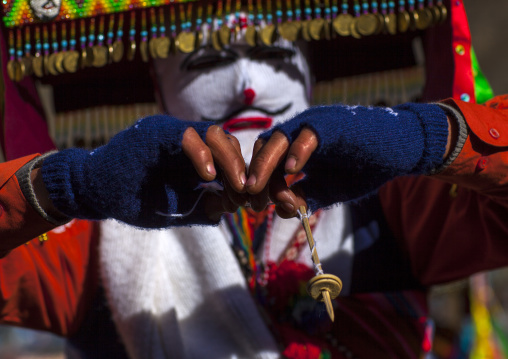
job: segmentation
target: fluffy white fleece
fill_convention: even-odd
[[[102,227],[100,250],[102,279],[117,328],[130,356],[137,358],[277,358],[279,351],[275,342],[261,317],[249,292],[240,269],[230,247],[230,235],[224,226],[179,228],[162,231],[143,231],[112,221],[105,221]],[[352,250],[351,233],[346,207],[336,207],[323,214],[314,232],[320,256],[324,262],[338,255],[342,258]],[[282,220],[278,217],[273,228],[269,257],[276,258],[299,225],[298,220]],[[350,261],[343,259],[339,271],[347,292]],[[310,254],[301,256],[300,260],[310,264]]]

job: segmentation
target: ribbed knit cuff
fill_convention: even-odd
[[[56,153],[58,151],[53,151],[37,157],[20,168],[15,174],[18,180],[22,192],[25,198],[35,211],[41,215],[46,221],[58,226],[68,223],[72,218],[66,216],[60,213],[52,213],[50,214],[45,211],[40,204],[34,191],[31,179],[31,171],[41,167],[46,158]]]
[[[443,158],[448,140],[448,123],[446,113],[440,107],[430,104],[408,103],[394,107],[394,110],[401,109],[407,110],[412,112],[417,116],[424,133],[425,149],[422,157],[412,172],[412,174],[421,174],[426,175],[434,173],[436,169],[441,167],[443,162]]]
[[[457,125],[458,133],[456,144],[452,144],[453,149],[445,160],[442,165],[433,170],[431,174],[435,174],[439,173],[448,167],[457,157],[460,153],[467,139],[469,133],[469,129],[465,120],[462,114],[453,107],[449,105],[442,103],[434,103],[441,107],[445,112],[450,120],[450,121],[454,121]]]

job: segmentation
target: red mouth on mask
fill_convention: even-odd
[[[264,117],[246,117],[244,118],[234,118],[226,121],[223,125],[223,129],[231,133],[237,131],[247,129],[267,129],[271,127],[272,123],[272,118]]]

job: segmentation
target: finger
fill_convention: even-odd
[[[266,141],[262,139],[257,139],[254,144],[252,158],[254,158],[262,147],[265,145]]]
[[[205,212],[208,218],[214,221],[218,221],[224,213],[232,213],[236,211],[238,207],[228,200],[227,196],[223,193],[222,195],[218,195],[213,193],[207,193],[204,197],[204,203]]]
[[[240,150],[239,144],[232,140],[232,136],[226,134],[220,127],[213,125],[208,130],[206,136],[206,143],[211,151],[214,160],[223,171],[226,178],[233,189],[238,192],[245,192],[244,186],[246,182],[246,166]]]
[[[281,191],[274,195],[273,199],[276,204],[275,208],[276,212],[280,217],[285,219],[290,218],[297,216],[297,212],[300,207],[303,206],[307,209],[307,204],[302,190],[297,186],[293,186],[287,190],[288,192]],[[287,203],[292,206],[284,205],[282,203]]]
[[[254,211],[259,212],[264,210],[268,204],[269,203],[268,186],[266,186],[261,192],[255,195],[251,195],[250,197],[250,201],[251,207]]]
[[[224,179],[223,182],[224,182],[225,194],[229,199],[229,201],[233,203],[236,207],[240,206],[244,206],[248,202],[249,196],[247,193],[241,193],[237,192],[232,188],[227,179]]]
[[[273,174],[270,180],[269,189],[269,196],[272,201],[276,204],[276,208],[283,210],[284,218],[288,218],[296,216],[296,211],[298,207],[295,207],[296,201],[296,197],[287,185],[282,172],[278,171]]]
[[[232,202],[228,195],[224,192],[223,193],[221,197],[221,203],[223,208],[223,212],[233,213],[237,210],[239,206]]]
[[[225,187],[227,188],[226,189],[230,198],[233,202],[234,203],[240,206],[244,206],[248,201],[249,197],[247,193],[245,192],[244,191],[240,193],[233,190],[229,182],[225,182],[229,185]],[[239,155],[243,157],[242,155],[240,143],[237,138],[230,134],[226,134],[226,136],[236,150]],[[245,174],[245,182],[246,180],[246,172]],[[245,167],[245,172],[246,170],[246,165]]]
[[[198,174],[204,181],[211,181],[215,179],[216,171],[213,161],[212,153],[205,143],[204,143],[199,135],[194,128],[190,127],[186,129],[183,135],[182,144],[182,149],[185,155],[189,158]]]
[[[239,142],[237,138],[234,136],[230,134],[226,134],[226,136],[231,143],[239,154],[241,155],[241,147]]]
[[[253,210],[257,212],[263,211],[266,207],[270,201],[268,193],[268,186],[265,186],[259,193],[254,195],[250,195],[249,201]],[[262,139],[257,139],[254,145],[252,157],[254,158],[262,147],[263,147],[266,142]]]
[[[295,140],[290,146],[285,164],[285,171],[290,174],[295,174],[302,170],[302,169],[309,159],[312,154],[316,149],[318,145],[318,138],[314,131],[309,128],[304,128]]]
[[[267,142],[258,149],[251,162],[249,170],[249,177],[246,184],[247,192],[251,194],[257,194],[261,192],[267,184],[273,172],[285,157],[289,146],[289,142],[283,133],[276,131]],[[256,145],[260,146],[257,142]]]

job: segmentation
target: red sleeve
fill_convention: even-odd
[[[64,336],[74,333],[78,328],[94,295],[97,282],[97,237],[92,222],[80,220],[73,220],[67,224],[47,233],[47,240],[42,242],[36,239],[11,251],[8,255],[0,260],[0,323],[47,331]]]
[[[463,115],[470,130],[470,134],[460,154],[448,168],[436,177],[479,192],[485,195],[504,201],[508,196],[508,95],[495,97],[484,105],[472,104],[456,100],[447,100],[446,102],[457,108]]]
[[[485,105],[470,104],[454,100],[447,101],[462,112],[471,131],[460,154],[448,168],[438,175],[430,177],[400,178],[391,182],[380,189],[380,197],[388,223],[410,259],[414,275],[425,285],[440,283],[466,277],[474,273],[508,265],[508,151],[508,96],[496,98]],[[450,194],[453,184],[458,184],[457,191]]]
[[[54,228],[55,226],[47,221],[34,210],[26,200],[19,187],[15,172],[25,164],[38,155],[31,155],[11,161],[0,163],[0,256],[5,254],[10,250],[28,241],[33,238]]]
[[[7,255],[0,259],[0,323],[48,331],[65,336],[76,331],[92,298],[97,283],[96,268],[96,239],[91,222],[74,220],[67,224],[57,228],[42,218],[26,201],[19,187],[15,172],[37,155],[32,155],[0,164],[0,252]],[[37,239],[31,239],[46,232],[48,240],[41,242]]]

